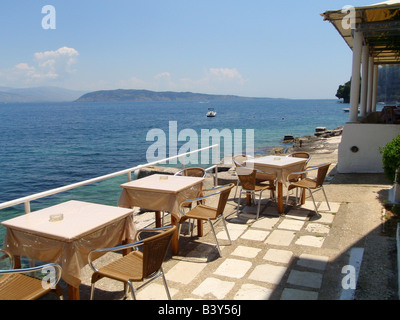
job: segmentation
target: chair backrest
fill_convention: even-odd
[[[234,155],[232,158],[233,161],[236,167],[242,167],[245,161],[249,159],[250,157],[246,155],[242,154],[237,154],[239,155]]]
[[[158,271],[161,267],[166,255],[176,228],[176,226],[171,226],[170,228],[166,228],[165,231],[161,231],[160,233],[150,237],[143,240],[143,277],[145,278]]]
[[[294,157],[307,159],[306,162],[307,164],[310,161],[311,157],[311,155],[309,153],[305,152],[294,152],[288,155],[289,156]]]
[[[258,170],[249,168],[243,167],[236,167],[236,172],[240,181],[242,188],[248,190],[253,190],[255,189],[256,181],[256,177],[257,171]]]
[[[233,183],[232,183],[228,185],[223,189],[221,190],[219,198],[217,210],[216,215],[217,217],[222,214],[223,214],[226,204],[230,194],[231,189],[236,185]]]
[[[323,183],[327,174],[329,167],[332,164],[330,163],[324,163],[326,164],[319,165],[318,168],[317,176],[316,180],[317,184],[318,187],[323,185]]]
[[[179,175],[195,177],[205,177],[206,173],[205,169],[200,167],[193,167],[189,168],[186,168],[176,173],[175,175]]]

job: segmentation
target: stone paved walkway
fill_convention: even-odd
[[[228,245],[227,235],[221,222],[215,226],[223,256],[219,257],[209,225],[204,223],[205,236],[200,238],[182,234],[180,240],[180,252],[178,256],[169,256],[164,264],[164,268],[172,299],[253,300],[278,299],[318,299],[324,273],[329,260],[336,256],[336,252],[323,251],[324,241],[329,234],[331,226],[340,207],[340,203],[330,202],[331,211],[327,211],[326,203],[318,203],[321,215],[315,216],[313,203],[307,200],[304,206],[291,208],[282,216],[277,213],[276,205],[268,199],[262,199],[262,213],[257,221],[254,219],[256,207],[248,207],[236,214],[236,203],[233,199],[233,190],[225,212],[232,244]],[[161,278],[138,292],[138,299],[167,299]],[[105,279],[98,282],[96,293],[97,298],[117,298],[121,295],[122,287],[117,283],[110,285],[110,280]],[[110,290],[115,290],[116,297],[110,297]],[[87,280],[89,285],[90,274],[89,270]],[[82,298],[86,298],[83,292]]]
[[[317,249],[322,248],[325,238],[329,234],[330,226],[340,205],[339,203],[331,203],[332,211],[322,213],[321,219],[313,219],[310,215],[310,207],[311,203],[307,202],[302,208],[290,210],[286,215],[281,217],[276,215],[276,207],[272,205],[264,210],[260,219],[255,221],[249,213],[228,217],[228,228],[233,244],[222,248],[223,258],[218,258],[214,243],[203,239],[197,239],[197,246],[184,257],[174,258],[179,260],[166,270],[166,274],[173,299],[238,299],[243,300],[278,299],[318,299],[318,291],[321,287],[323,274],[331,256],[319,253]],[[156,283],[153,288],[148,287],[148,293],[143,292],[143,298],[157,297],[163,299],[163,290]],[[226,234],[221,225],[218,229],[217,237],[222,245],[228,242]]]

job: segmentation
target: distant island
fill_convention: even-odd
[[[49,102],[70,102],[74,101],[88,91],[82,91],[72,90],[51,86],[45,87],[19,88],[4,87],[0,87],[0,103],[26,103]]]
[[[104,90],[87,93],[78,98],[75,102],[115,102],[119,101],[123,102],[132,101],[190,101],[188,100],[197,101],[226,100],[247,100],[256,99],[258,98],[253,98],[230,95],[217,95],[186,92],[173,92],[169,91],[163,92],[158,92],[147,90],[123,89],[119,89],[115,90]]]

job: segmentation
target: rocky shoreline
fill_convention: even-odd
[[[342,136],[343,125],[332,130],[328,130],[323,127],[317,127],[314,135],[308,136],[299,137],[295,137],[292,139],[283,140],[282,143],[293,143],[293,146],[287,147],[282,146],[269,148],[262,150],[266,153],[277,154],[288,154],[297,151],[302,151],[312,153],[316,152],[319,153],[318,150],[324,149],[333,150],[337,148],[337,144],[332,144],[331,141],[326,140],[329,138]]]

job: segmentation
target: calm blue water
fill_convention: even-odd
[[[254,129],[256,153],[263,152],[267,147],[278,146],[286,133],[296,136],[313,135],[316,126],[324,126],[331,129],[344,124],[348,119],[348,115],[342,111],[343,105],[334,100],[297,100],[264,99],[245,101],[221,101],[210,103],[188,102],[140,102],[118,103],[70,103],[0,104],[0,203],[132,167],[146,163],[146,151],[155,141],[146,141],[147,132],[154,128],[160,128],[168,135],[169,121],[176,121],[178,134],[182,129],[194,129],[200,137],[201,129],[244,129]],[[32,211],[68,199],[74,199],[116,205],[119,197],[120,189],[119,184],[125,182],[128,177],[124,176],[31,203]],[[23,205],[0,211],[0,221],[24,212]],[[205,116],[208,107],[214,107],[218,113],[214,119]]]

